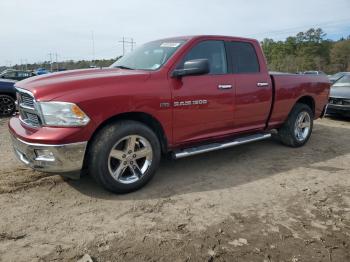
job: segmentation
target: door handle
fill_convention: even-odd
[[[258,82],[257,85],[257,87],[265,87],[269,86],[269,83],[265,82]]]
[[[224,85],[218,85],[218,89],[231,89],[232,87],[232,85],[222,84]]]

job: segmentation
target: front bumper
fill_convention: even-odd
[[[335,113],[346,114],[350,114],[350,106],[348,105],[340,105],[330,104],[329,102],[327,109],[327,113],[330,114]]]
[[[82,142],[67,144],[56,145],[44,144],[29,143],[22,140],[16,137],[12,133],[12,141],[15,154],[20,161],[26,165],[34,169],[42,172],[57,173],[70,173],[79,172],[82,168],[86,149],[87,145],[87,142]]]

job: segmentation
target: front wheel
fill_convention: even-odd
[[[309,139],[311,135],[313,127],[313,113],[309,106],[301,103],[297,103],[294,107],[289,115],[287,120],[284,124],[278,131],[278,137],[281,142],[286,145],[293,147],[299,147],[304,145]]]
[[[14,113],[16,108],[15,104],[15,100],[10,96],[6,95],[0,95],[0,116],[10,116]]]
[[[154,132],[149,128],[141,123],[134,121],[122,121],[111,125],[107,126],[100,131],[92,143],[89,153],[89,173],[93,176],[95,180],[108,190],[117,193],[127,193],[139,189],[151,180],[159,165],[161,154],[160,144],[158,139]]]

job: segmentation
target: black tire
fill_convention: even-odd
[[[15,101],[11,96],[7,95],[0,94],[0,116],[4,117],[5,116],[9,116],[13,115],[16,109]]]
[[[161,149],[159,141],[155,133],[147,126],[137,121],[125,120],[126,121],[121,121],[108,125],[99,131],[99,132],[94,139],[89,149],[88,158],[88,173],[101,185],[106,189],[115,193],[119,193],[120,194],[132,192],[146,185],[153,177],[158,168],[161,157]],[[121,182],[114,178],[112,175],[110,167],[111,163],[110,156],[111,151],[119,141],[128,136],[139,136],[146,139],[152,150],[151,152],[152,160],[150,165],[142,176],[135,182],[127,184]],[[131,174],[131,167],[127,166],[126,170]],[[116,165],[122,165],[122,161],[118,160],[119,164]]]
[[[300,103],[297,103],[292,110],[289,115],[287,120],[279,130],[278,128],[278,132],[277,136],[280,141],[284,144],[291,147],[300,147],[307,143],[311,135],[313,127],[313,120],[314,116],[312,111],[310,107],[308,105]],[[310,127],[307,135],[302,140],[298,139],[298,138],[295,131],[298,118],[302,113],[305,113],[309,115],[310,121]]]

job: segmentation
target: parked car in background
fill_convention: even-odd
[[[304,71],[303,74],[314,75],[326,75],[324,72],[320,71]]]
[[[41,75],[50,73],[51,72],[44,68],[39,68],[34,71],[35,75]]]
[[[20,80],[21,80],[34,76],[34,74],[30,71],[19,70],[11,69],[7,69],[0,73],[0,78],[5,79]]]
[[[350,116],[350,73],[346,73],[346,74],[342,76],[339,80],[334,83],[331,88],[329,102],[327,110],[328,115],[329,114],[338,114]]]
[[[12,115],[15,111],[16,107],[15,105],[16,95],[16,91],[14,85],[16,81],[15,80],[1,79],[0,80],[0,116],[8,116]]]
[[[339,72],[335,74],[334,74],[329,77],[329,81],[330,80],[332,84],[334,83],[346,74],[349,74],[350,72]]]

